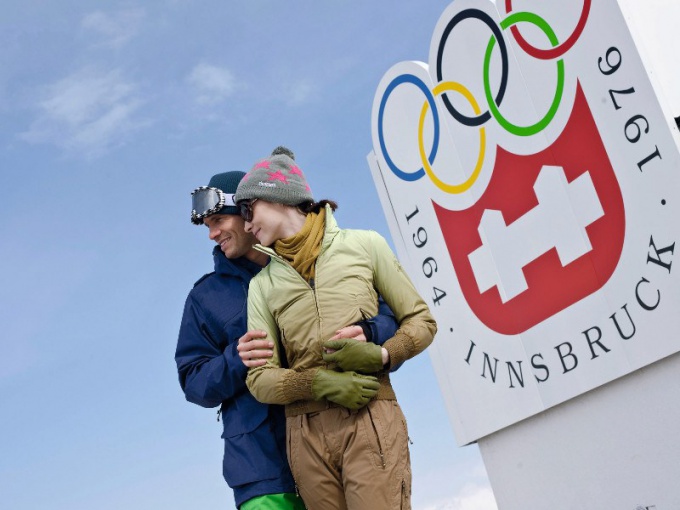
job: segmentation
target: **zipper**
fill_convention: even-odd
[[[272,259],[276,259],[277,261],[285,266],[297,276],[308,288],[312,293],[315,305],[317,318],[319,325],[319,335],[317,335],[320,339],[320,334],[323,329],[322,326],[322,321],[316,289],[318,281],[312,284],[304,279],[299,272],[295,270],[291,264],[280,256],[273,250],[267,248],[258,250],[268,254]],[[316,260],[318,261],[322,253],[320,253]]]
[[[316,289],[318,288],[318,262],[321,256],[321,253],[318,254],[315,264],[315,277],[313,280],[313,285],[312,289],[316,310],[318,320],[319,330],[317,337],[321,339],[321,333],[323,330],[322,316],[320,310],[317,293]]]
[[[294,461],[293,457],[292,442],[292,430],[289,430],[288,424],[286,428],[287,444],[288,442],[286,454],[289,460],[290,470],[291,475],[293,479],[294,485],[295,493],[297,497],[301,498],[297,481],[296,477],[293,471]],[[292,426],[289,427],[292,429]]]
[[[378,446],[378,452],[381,460],[382,468],[385,469],[386,465],[383,451],[379,435],[370,410],[367,406],[367,411],[369,419],[375,435]]]

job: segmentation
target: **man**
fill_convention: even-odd
[[[245,174],[241,172],[226,172],[213,176],[207,187],[197,188],[192,194],[192,224],[206,224],[209,230],[209,238],[217,244],[213,251],[215,271],[197,281],[186,300],[175,357],[181,386],[188,401],[209,408],[219,406],[224,428],[223,438],[225,442],[223,469],[224,478],[233,490],[236,506],[242,510],[263,509],[304,509],[288,466],[285,445],[285,419],[283,408],[260,403],[248,392],[245,382],[248,368],[263,364],[272,354],[273,344],[263,338],[264,332],[247,331],[246,305],[249,281],[269,262],[266,255],[253,249],[256,239],[244,230],[244,222],[232,199],[239,182]],[[349,338],[368,339],[380,344],[390,338],[396,330],[396,323],[389,309],[383,305],[379,316],[341,329],[334,338]]]

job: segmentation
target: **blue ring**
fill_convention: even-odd
[[[434,124],[434,140],[432,149],[428,161],[433,164],[437,151],[439,143],[439,120],[433,95],[424,82],[414,75],[408,74],[404,74],[399,76],[392,81],[386,89],[380,104],[378,122],[378,132],[380,145],[385,161],[396,176],[406,181],[416,181],[425,175],[425,171],[422,167],[418,170],[412,173],[404,172],[395,165],[389,156],[385,143],[382,126],[385,106],[390,94],[395,88],[403,83],[410,83],[416,85],[425,95],[433,114]]]

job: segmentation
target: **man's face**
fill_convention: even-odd
[[[228,259],[233,259],[245,256],[257,242],[256,238],[252,234],[245,231],[244,226],[244,221],[240,216],[228,214],[213,214],[204,219],[204,224],[209,228],[209,238],[217,243],[222,251]]]

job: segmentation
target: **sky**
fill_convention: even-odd
[[[371,149],[370,114],[377,83],[390,66],[405,59],[427,61],[432,30],[449,0],[418,2],[377,0],[201,1],[174,0],[78,2],[74,1],[4,0],[0,26],[0,325],[0,499],[2,508],[25,510],[231,508],[234,500],[221,475],[222,429],[215,412],[186,402],[179,386],[173,357],[184,300],[195,281],[213,268],[207,229],[190,224],[190,192],[218,172],[247,169],[281,143],[294,150],[317,198],[331,198],[341,204],[336,216],[342,227],[373,229],[391,239],[365,157]],[[392,379],[410,428],[414,506],[418,510],[496,510],[496,506],[477,446],[457,447],[427,353],[409,361]]]

